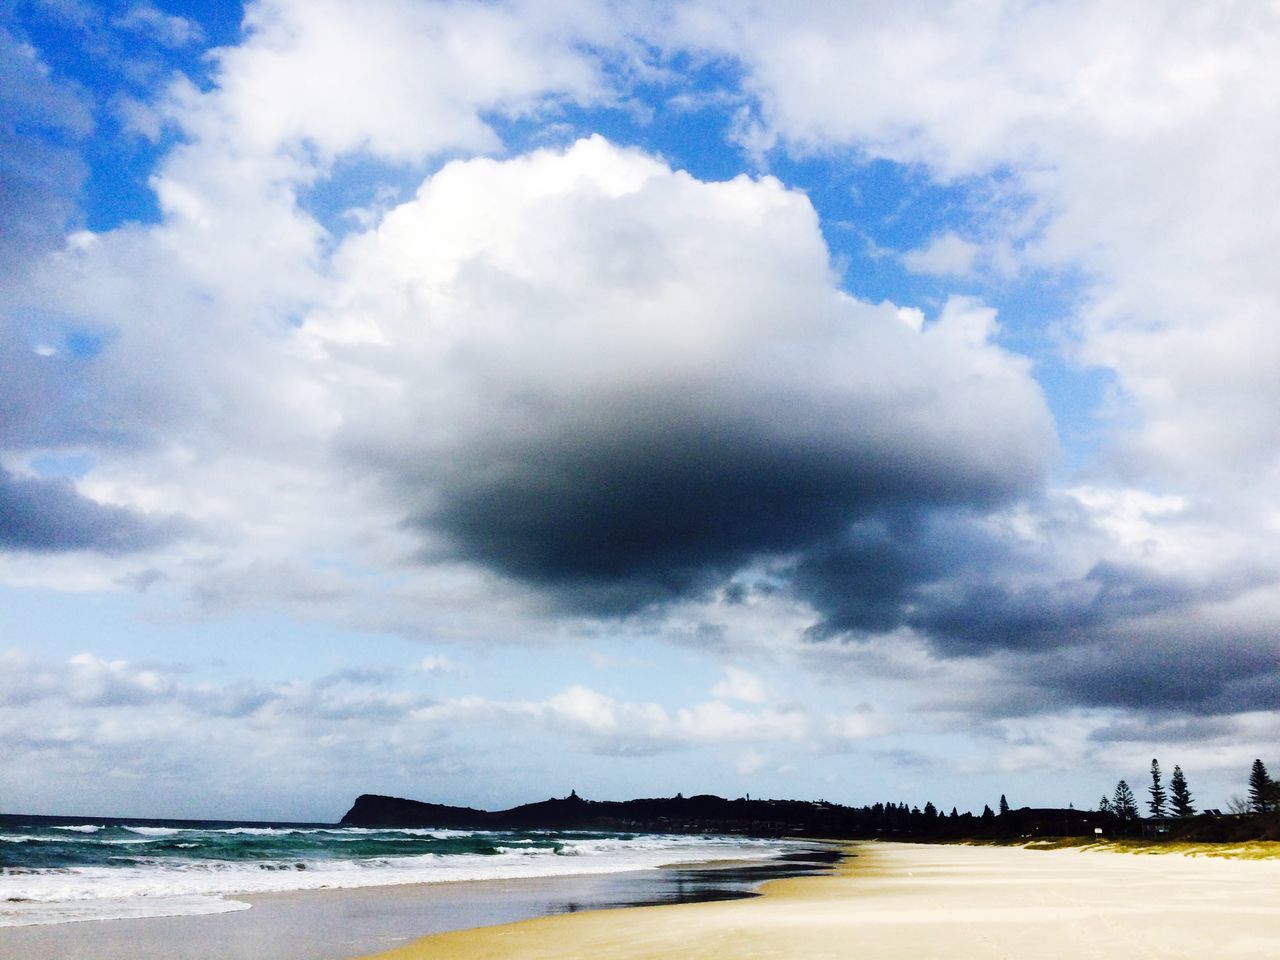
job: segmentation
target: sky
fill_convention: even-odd
[[[711,0],[269,0],[169,3],[10,0],[0,13],[0,811],[334,821],[364,791],[495,809],[576,791],[593,800],[700,793],[950,806],[1093,806],[1124,777],[1142,798],[1151,759],[1182,768],[1200,807],[1244,793],[1253,758],[1280,764],[1280,177],[1280,5],[1249,0],[1188,4],[998,0],[749,4]]]

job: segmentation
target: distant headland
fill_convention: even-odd
[[[607,801],[586,800],[573,791],[568,795],[494,812],[370,794],[360,795],[340,823],[360,827],[429,827],[481,830],[522,829],[557,829],[652,833],[730,834],[757,837],[897,838],[948,839],[1053,836],[1164,836],[1181,839],[1238,840],[1256,834],[1256,828],[1240,818],[1201,816],[1176,820],[1147,820],[1125,823],[1112,812],[1048,808],[1009,809],[1002,799],[999,815],[987,807],[981,815],[940,812],[930,802],[922,809],[898,802],[853,807],[822,801],[726,798],[710,795]]]

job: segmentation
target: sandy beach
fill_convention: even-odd
[[[1246,860],[1077,850],[1031,850],[1001,847],[875,843],[851,844],[850,857],[835,876],[781,880],[767,885],[764,896],[752,900],[590,912],[432,936],[379,956],[381,960],[479,960],[483,958],[633,960],[652,958],[790,960],[857,957],[861,960],[995,960],[1001,958],[1032,960],[1148,957],[1163,960],[1259,960],[1280,956],[1280,860]]]

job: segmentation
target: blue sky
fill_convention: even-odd
[[[360,791],[498,808],[570,790],[600,798],[697,792],[956,805],[1091,805],[1121,777],[1140,784],[1152,756],[1182,767],[1203,805],[1225,805],[1280,734],[1277,380],[1275,174],[1278,21],[1253,5],[1218,4],[1175,19],[1159,4],[851,4],[805,9],[698,2],[437,3],[423,0],[161,4],[30,0],[3,11],[0,193],[0,667],[0,807],[31,812],[331,819]]]

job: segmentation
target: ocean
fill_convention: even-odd
[[[0,816],[0,928],[96,920],[193,916],[248,910],[250,905],[237,897],[311,890],[342,890],[427,883],[510,880],[629,873],[685,864],[803,860],[804,845],[792,841],[703,836],[650,835],[546,831],[481,831],[357,828],[319,824],[96,819]],[[788,867],[784,873],[806,872]]]

